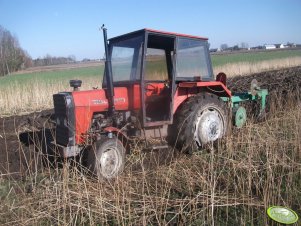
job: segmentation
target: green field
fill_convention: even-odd
[[[281,59],[295,57],[301,57],[301,49],[296,49],[298,50],[292,50],[272,51],[252,52],[237,53],[221,54],[214,54],[211,56],[213,67],[216,66],[222,66],[222,65],[235,63],[244,62],[256,63],[257,62],[271,60],[277,59]]]
[[[103,66],[94,66],[92,67],[87,67],[70,69],[53,71],[48,71],[31,73],[19,74],[9,76],[1,77],[0,80],[0,86],[7,86],[10,84],[22,84],[22,83],[26,84],[32,82],[54,83],[59,80],[63,82],[65,82],[63,81],[69,82],[70,79],[80,79],[84,81],[85,79],[98,78],[101,80],[104,68]]]

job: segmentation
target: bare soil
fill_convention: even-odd
[[[53,139],[53,128],[54,124],[51,122],[53,118],[53,109],[35,113],[27,115],[0,118],[0,176],[8,176],[16,178],[24,176],[31,172],[35,172],[36,169],[40,169],[43,164],[42,157],[44,152],[52,150],[51,143]],[[295,98],[296,104],[300,104],[301,94],[299,90],[301,86],[301,67],[291,68],[254,74],[247,76],[240,76],[229,79],[227,86],[234,92],[239,92],[249,90],[252,79],[257,79],[261,87],[269,89],[270,98],[279,98],[284,100],[287,95]],[[155,153],[149,153],[150,160],[145,162],[146,166],[153,167],[154,164],[166,164],[176,156],[168,151],[158,151]],[[135,168],[140,168],[137,166],[131,166]],[[36,145],[30,145],[34,143]]]
[[[46,142],[45,138],[49,139],[52,126],[49,122],[53,112],[52,110],[47,110],[42,112],[25,115],[0,118],[0,175],[18,177],[24,175],[30,171],[34,170],[35,167],[40,167],[40,162],[41,153],[37,149],[41,148],[41,145]],[[37,146],[33,148],[29,148],[33,142],[37,143]]]
[[[299,67],[277,70],[265,72],[258,73],[246,76],[238,76],[228,79],[228,83],[227,85],[229,89],[233,92],[242,92],[250,89],[251,80],[256,79],[258,82],[260,87],[263,88],[268,89],[269,93],[274,95],[278,95],[280,96],[289,94],[295,95],[299,95],[299,90],[301,86],[301,67]]]

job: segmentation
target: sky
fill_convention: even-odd
[[[108,30],[108,38],[144,28],[149,28],[166,31],[208,37],[212,48],[216,48],[225,43],[231,46],[245,42],[252,46],[274,43],[301,43],[301,0],[179,0],[118,0],[42,0],[0,0],[0,24],[18,38],[21,47],[26,50],[33,59],[49,54],[53,56],[65,56],[74,55],[78,61],[84,58],[96,59],[103,57],[104,51],[102,34],[99,30],[100,25],[105,24]]]

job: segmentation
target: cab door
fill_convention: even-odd
[[[144,127],[158,126],[162,125],[171,124],[173,119],[172,108],[173,110],[173,100],[172,96],[174,87],[174,75],[173,71],[174,65],[174,56],[175,38],[171,37],[149,34],[147,40],[147,46],[145,46],[144,63],[143,71],[141,81],[142,114]]]

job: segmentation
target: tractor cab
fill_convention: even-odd
[[[129,103],[130,109],[136,110],[141,117],[144,127],[160,126],[166,124],[171,124],[173,120],[174,100],[174,95],[176,91],[176,85],[182,82],[191,82],[210,81],[214,80],[212,68],[209,55],[208,43],[206,38],[164,32],[148,29],[143,29],[138,31],[133,32],[110,39],[108,48],[109,56],[111,63],[112,81],[114,87],[127,87],[129,94]],[[103,80],[103,88],[106,88],[107,84],[106,79]]]

